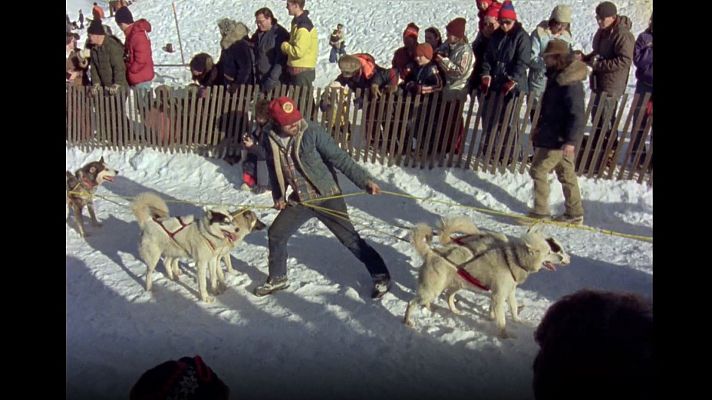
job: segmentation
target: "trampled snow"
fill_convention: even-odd
[[[308,222],[289,241],[289,289],[260,299],[250,292],[267,277],[267,231],[254,232],[231,254],[238,274],[227,276],[229,287],[212,305],[198,302],[194,266],[184,265],[180,283],[168,280],[159,264],[151,294],[144,291],[146,267],[137,255],[139,229],[125,199],[144,191],[154,191],[168,200],[172,215],[201,214],[200,203],[269,207],[272,203],[270,194],[255,195],[239,190],[241,167],[193,154],[168,154],[149,149],[116,151],[98,149],[89,152],[66,147],[66,169],[72,171],[103,156],[109,165],[121,171],[116,181],[98,188],[95,204],[102,228],[87,226],[88,238],[80,238],[71,218],[66,227],[67,398],[127,398],[130,387],[144,371],[164,361],[198,353],[231,388],[232,398],[410,398],[482,398],[531,399],[531,365],[537,350],[532,334],[548,306],[563,296],[584,288],[629,291],[652,297],[652,243],[585,230],[547,226],[545,232],[556,237],[572,257],[572,264],[555,272],[542,271],[529,277],[517,292],[523,322],[515,324],[507,313],[507,329],[516,337],[502,341],[486,316],[490,301],[486,293],[459,292],[461,316],[452,315],[443,298],[434,303],[433,311],[417,310],[414,330],[401,324],[406,305],[413,296],[421,260],[407,240],[408,228],[419,221],[434,225],[441,216],[468,215],[479,227],[517,236],[526,230],[509,219],[481,213],[472,207],[524,214],[532,203],[532,184],[529,175],[511,174],[498,175],[459,169],[422,170],[361,163],[385,190],[446,202],[421,201],[388,195],[348,197],[347,204],[357,230],[384,258],[395,282],[392,290],[380,302],[369,299],[371,281],[365,268],[316,220]],[[306,1],[319,32],[320,46],[316,86],[323,86],[337,74],[336,64],[328,64],[327,36],[339,21],[347,27],[347,51],[369,51],[382,64],[387,66],[407,23],[414,20],[423,30],[431,24],[441,28],[456,15],[468,18],[468,38],[473,39],[477,16],[473,1]],[[629,234],[652,236],[653,216],[652,188],[634,182],[580,179],[587,226]],[[286,27],[289,21],[283,1],[247,1],[176,1],[186,59],[202,50],[217,56],[219,35],[215,20],[225,16],[244,21],[252,28],[255,9],[269,6]],[[159,50],[167,42],[178,44],[170,1],[136,0],[131,8],[135,18],[145,17],[153,24],[152,38],[156,63],[180,63],[180,54]],[[587,51],[596,28],[593,10],[597,0],[572,1],[574,40]],[[555,2],[522,0],[513,2],[527,30],[548,16]],[[646,27],[653,1],[616,1],[621,13],[633,19],[635,36]],[[185,84],[183,70],[158,68],[156,83]],[[552,177],[551,211],[562,211],[564,201],[557,181]],[[90,17],[91,1],[68,0],[67,9],[74,20],[79,7]],[[277,212],[268,208],[255,208],[259,218],[269,226]],[[346,194],[358,189],[342,175],[338,176]]]

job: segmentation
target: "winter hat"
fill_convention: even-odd
[[[341,75],[345,78],[349,78],[359,71],[361,64],[359,58],[351,55],[343,55],[338,61],[338,66],[341,72]]]
[[[500,10],[502,8],[502,4],[500,3],[492,2],[488,8],[485,13],[485,17],[493,17],[498,19]]]
[[[105,35],[106,33],[99,19],[93,19],[87,30],[88,35],[89,34],[98,35]]]
[[[404,32],[403,33],[403,37],[411,36],[413,37],[417,40],[419,32],[419,28],[415,23],[411,22],[407,26]]]
[[[446,31],[451,35],[455,36],[459,38],[465,38],[465,29],[466,21],[463,17],[458,17],[448,23],[446,27]]]
[[[292,124],[301,120],[302,116],[296,105],[292,99],[286,96],[283,96],[271,101],[269,105],[269,110],[270,116],[278,125],[283,126]]]
[[[499,19],[507,19],[516,21],[517,20],[517,16],[515,10],[511,1],[510,0],[506,0],[503,4],[499,12]]]
[[[564,54],[569,54],[570,52],[569,44],[566,41],[558,39],[553,39],[549,41],[545,50],[542,54],[542,56],[551,55]]]
[[[476,0],[476,6],[480,9],[482,5],[492,5],[490,4],[494,1],[492,0]]]
[[[553,10],[550,17],[550,20],[554,20],[560,23],[571,23],[571,10],[570,6],[566,5],[557,5]]]
[[[415,53],[416,56],[422,56],[428,59],[428,60],[432,60],[433,56],[433,49],[431,45],[427,43],[422,43],[417,45]]]
[[[205,53],[199,53],[192,58],[190,62],[190,66],[191,70],[199,73],[203,73],[213,68],[213,59],[209,54]]]
[[[133,24],[134,20],[131,12],[128,7],[123,7],[116,11],[115,16],[115,22],[118,24],[122,23],[129,24]]]
[[[612,2],[606,1],[599,4],[596,8],[596,15],[600,18],[613,17],[617,15],[617,8]]]
[[[130,390],[130,400],[153,398],[158,399],[172,398],[189,399],[229,399],[229,389],[224,383],[203,361],[201,357],[196,355],[195,357],[183,357],[177,361],[173,360],[165,362],[144,372]]]

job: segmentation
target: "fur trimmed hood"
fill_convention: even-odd
[[[556,78],[556,82],[561,86],[565,86],[581,81],[585,80],[588,76],[589,72],[587,66],[582,61],[575,60],[560,72]]]
[[[223,18],[217,22],[222,38],[220,44],[222,49],[227,49],[234,43],[246,37],[249,33],[249,29],[244,23],[235,21],[228,18]]]

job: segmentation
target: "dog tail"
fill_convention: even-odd
[[[480,231],[468,217],[460,216],[462,217],[457,217],[446,219],[442,221],[440,236],[440,243],[444,245],[448,244],[452,241],[451,234],[458,233],[469,235],[475,235],[480,233]]]
[[[417,252],[424,258],[431,252],[430,244],[432,239],[433,233],[432,228],[426,224],[421,223],[415,226],[412,231],[411,241],[413,244]]]
[[[169,211],[165,201],[156,194],[151,192],[145,192],[140,194],[139,194],[131,204],[131,208],[138,221],[140,227],[142,228],[146,222],[152,218],[164,218],[169,217]]]

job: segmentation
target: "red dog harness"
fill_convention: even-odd
[[[175,235],[186,227],[190,225],[190,223],[187,224],[182,221],[181,217],[176,217],[181,226],[179,229],[174,232],[170,232],[163,224],[163,223],[156,218],[154,216],[153,221],[155,222],[166,232],[169,237],[175,241],[174,235],[175,237]]]
[[[488,291],[491,289],[485,285],[480,281],[470,274],[463,268],[456,266],[458,275],[465,280],[471,284],[483,290]],[[461,246],[465,246],[465,241],[462,240],[462,238],[452,238],[451,236],[451,240],[455,243]],[[469,260],[468,263],[473,260]]]

